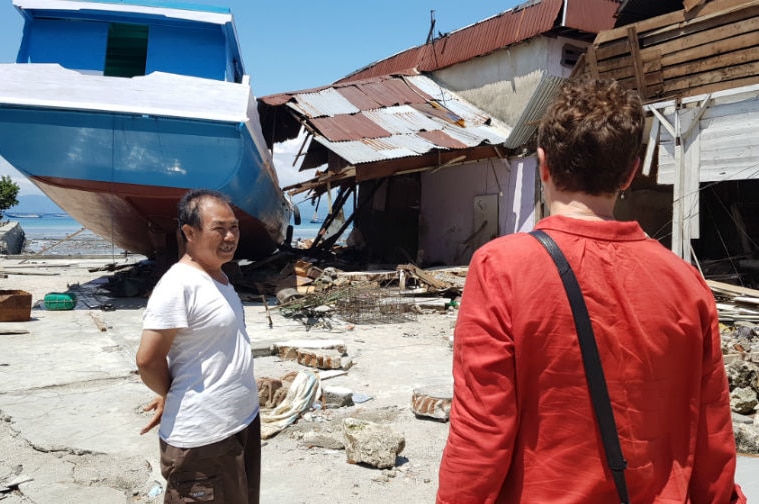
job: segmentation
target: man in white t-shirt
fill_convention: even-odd
[[[136,359],[142,381],[159,396],[145,410],[156,410],[142,434],[159,424],[162,475],[168,480],[164,503],[195,502],[218,502],[228,504],[259,504],[261,442],[258,395],[253,369],[253,360],[241,302],[221,266],[233,259],[239,239],[238,221],[226,196],[215,191],[195,190],[187,193],[179,203],[179,225],[186,247],[184,256],[164,274],[153,291],[143,317],[143,332]]]

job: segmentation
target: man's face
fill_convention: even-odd
[[[203,198],[199,204],[199,211],[201,224],[199,230],[186,225],[184,230],[187,237],[187,251],[194,259],[209,269],[215,269],[232,260],[238,244],[240,234],[238,221],[229,205],[214,198]]]

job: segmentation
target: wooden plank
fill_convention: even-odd
[[[570,75],[569,79],[575,79],[580,77],[585,74],[586,64],[586,53],[582,53],[579,57],[577,62],[574,67]],[[587,47],[587,51],[594,50],[592,46]]]
[[[706,31],[710,32],[711,41],[719,40],[750,31],[750,28],[738,26],[741,21],[749,21],[759,14],[759,6],[752,3],[743,5],[736,9],[723,11],[713,16],[696,18],[686,24],[680,23],[663,27],[655,31],[646,32],[640,27],[640,23],[634,25],[638,34],[641,50],[655,46],[689,39]],[[601,66],[606,59],[611,59],[627,53],[626,37],[602,43],[594,42],[596,48],[597,60]],[[661,49],[662,54],[678,51],[678,47],[674,46],[669,49]]]
[[[739,22],[756,16],[759,9],[758,5],[745,5],[738,8],[725,10],[710,16],[703,17],[699,17],[682,24],[673,25],[669,27],[641,34],[642,47],[665,43],[677,38],[687,38],[696,35],[705,31],[710,31],[726,27]]]
[[[678,54],[661,57],[659,53],[645,50],[641,51],[642,71],[647,86],[667,80],[701,72],[715,70],[719,68],[746,64],[759,59],[759,52],[755,47],[759,42],[759,32],[746,35],[742,41],[729,41],[715,44],[712,50],[705,46],[688,55]],[[619,80],[634,79],[638,82],[634,57],[617,58],[613,63],[604,62],[598,66],[598,75]],[[745,46],[748,42],[757,42],[753,46],[731,51],[735,46]],[[648,95],[656,94],[649,91]],[[687,56],[691,57],[685,62]]]
[[[706,0],[683,0],[684,11],[688,12],[697,7],[702,5]]]
[[[596,57],[598,62],[604,62],[609,59],[613,59],[620,56],[629,55],[629,48],[627,44],[627,36],[625,38],[601,45],[593,45],[596,52]]]
[[[675,24],[687,22],[698,17],[712,16],[726,10],[731,10],[740,9],[756,5],[759,5],[759,0],[755,0],[748,2],[745,0],[714,0],[703,5],[702,7],[694,9],[691,13],[686,14],[684,10],[677,11],[641,21],[635,24],[637,31],[641,34]],[[616,40],[626,38],[626,34],[627,26],[617,28],[600,32],[594,41],[596,46]]]
[[[665,81],[669,84],[676,80],[680,79],[687,81],[701,73],[726,70],[731,70],[736,76],[746,76],[746,74],[741,75],[739,70],[743,67],[759,61],[759,50],[756,48],[749,48],[735,51],[729,55],[724,55],[716,54],[711,57],[701,59],[687,64],[679,65],[663,69],[663,76]]]
[[[598,78],[598,69],[596,57],[596,52],[594,46],[590,45],[587,49],[586,54],[586,59],[588,71],[589,75],[594,78]]]
[[[701,86],[713,85],[718,82],[722,89],[738,87],[728,81],[746,78],[753,76],[758,78],[755,82],[759,81],[759,62],[754,61],[748,64],[726,68],[718,68],[711,71],[688,75],[680,78],[667,79],[665,75],[664,90],[665,96],[670,96],[687,91],[691,95],[696,94],[694,88]]]
[[[699,60],[706,57],[723,56],[723,66],[731,66],[737,64],[730,60],[736,55],[736,51],[747,48],[751,48],[755,51],[755,46],[759,45],[759,17],[753,20],[756,24],[756,30],[733,38],[711,42],[706,39],[705,43],[696,45],[690,48],[685,48],[675,51],[671,51],[661,55],[661,66],[666,67],[672,67],[680,65],[685,65],[691,62]],[[647,54],[644,49],[642,53],[645,61]],[[643,68],[646,69],[645,63]]]
[[[634,75],[637,89],[641,97],[645,99],[647,97],[646,88],[643,72],[643,67],[638,40],[637,33],[634,26],[630,26],[628,29],[628,35],[627,39],[633,64]]]
[[[667,64],[676,64],[680,60],[697,59],[710,49],[710,45],[725,41],[732,41],[721,45],[724,51],[729,51],[755,45],[752,38],[743,36],[759,30],[759,7],[741,13],[742,19],[728,19],[729,23],[724,23],[720,26],[686,35],[676,29],[670,39],[656,44],[638,32],[638,36],[643,60],[646,61],[646,54],[654,48],[664,60],[671,58]],[[608,65],[615,67],[619,65],[617,57],[629,55],[626,45],[620,41],[611,47],[601,47],[596,49],[597,64],[600,68],[604,68]],[[695,51],[682,54],[685,50],[700,47],[700,51]],[[677,55],[675,59],[671,57]]]
[[[716,82],[703,85],[704,86],[693,87],[688,90],[687,95],[692,96],[716,92],[726,90],[724,89],[737,88],[752,85],[759,84],[759,74],[745,78],[732,80],[727,85],[722,82]]]
[[[706,280],[707,285],[714,291],[726,292],[733,295],[744,296],[759,297],[759,290],[752,289],[722,282],[711,280]]]
[[[733,298],[733,301],[741,303],[759,305],[759,297],[747,296],[737,296]]]

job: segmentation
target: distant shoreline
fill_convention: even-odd
[[[36,256],[40,254],[55,257],[75,257],[94,256],[98,257],[117,256],[123,256],[128,253],[123,249],[114,245],[111,241],[96,234],[83,226],[68,214],[57,212],[12,212],[5,211],[2,218],[11,222],[17,222],[25,234],[25,241],[22,251],[23,257]],[[298,226],[293,226],[293,241],[314,239],[318,233],[321,223],[313,223],[305,222]]]

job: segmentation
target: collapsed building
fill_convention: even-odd
[[[539,196],[533,140],[537,122],[560,84],[571,74],[580,55],[600,31],[611,28],[620,2],[612,0],[546,0],[529,2],[454,32],[428,39],[426,43],[371,64],[330,85],[258,98],[263,132],[269,145],[303,135],[301,170],[319,168],[312,179],[284,189],[292,195],[308,191],[315,198],[331,190],[338,191],[333,208],[337,208],[354,193],[353,234],[349,242],[363,249],[363,259],[375,263],[414,262],[422,266],[467,264],[475,249],[494,237],[531,229],[541,211],[536,205]],[[334,244],[334,239],[321,241],[322,247]]]
[[[496,236],[528,230],[544,215],[536,172],[535,133],[539,119],[565,78],[587,76],[614,78],[642,94],[649,117],[643,168],[615,212],[620,219],[637,219],[646,231],[682,257],[699,265],[706,277],[754,286],[759,265],[754,258],[759,227],[753,219],[758,169],[754,135],[759,77],[756,51],[759,4],[743,0],[682,1],[610,0],[533,0],[452,33],[429,38],[426,43],[371,64],[327,86],[261,97],[258,106],[268,144],[303,137],[300,170],[317,169],[311,180],[285,188],[291,195],[306,193],[313,199],[335,190],[335,215],[346,201],[354,202],[351,217],[338,231],[354,228],[348,244],[362,250],[364,260],[376,263],[414,262],[420,266],[466,264],[476,248]],[[330,247],[340,234],[322,234],[312,247]],[[335,219],[328,217],[324,230]]]

